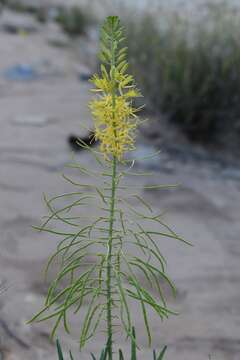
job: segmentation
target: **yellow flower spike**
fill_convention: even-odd
[[[137,110],[133,105],[133,99],[141,96],[134,83],[133,77],[126,73],[128,66],[126,59],[126,47],[120,49],[120,44],[124,38],[122,36],[122,31],[118,29],[116,33],[109,34],[103,29],[100,48],[101,48],[100,59],[104,62],[101,66],[101,75],[94,75],[91,81],[96,87],[91,90],[99,94],[98,99],[94,99],[90,104],[90,107],[94,120],[96,139],[100,140],[100,150],[104,155],[108,159],[115,157],[120,161],[122,161],[126,152],[134,149],[135,133],[138,123],[138,118],[136,114]],[[109,41],[110,37],[113,40]]]

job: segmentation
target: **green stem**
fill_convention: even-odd
[[[109,230],[108,247],[107,266],[107,282],[106,280],[107,286],[107,320],[108,342],[108,360],[112,360],[113,352],[113,341],[112,337],[113,333],[112,328],[112,286],[111,282],[112,274],[112,259],[113,237],[113,232],[114,220],[115,206],[116,184],[116,175],[117,161],[115,156],[112,165],[112,183],[111,200],[110,207]]]
[[[116,193],[117,187],[117,157],[113,155],[112,164],[112,179],[111,194],[110,207],[109,226],[108,243],[107,266],[107,277],[106,281],[107,287],[107,322],[108,344],[108,360],[113,360],[113,335],[112,312],[113,301],[112,296],[112,275],[113,265],[112,261],[113,237],[113,231],[115,212]],[[112,33],[111,46],[111,52],[112,56],[110,74],[113,85],[112,90],[112,115],[115,141],[117,141],[117,135],[115,127],[115,123],[116,97],[116,80],[115,78],[116,58],[115,50],[116,52],[114,35]],[[112,31],[114,32],[114,28]]]
[[[108,244],[107,267],[107,277],[106,281],[107,287],[107,321],[108,343],[108,359],[111,360],[113,359],[113,335],[112,312],[112,306],[113,302],[112,295],[112,281],[111,283],[112,275],[112,270],[113,266],[112,261],[113,237],[113,232],[115,212],[115,199],[117,184],[116,186],[117,166],[117,160],[116,156],[113,156],[112,165],[112,176],[111,195],[110,206],[109,229]],[[112,59],[111,62],[111,71],[110,71],[112,78],[113,85],[112,96],[112,107],[113,125],[115,126],[114,122],[115,122],[116,95],[115,82],[115,59],[114,40],[112,37],[111,46]],[[113,132],[116,138],[116,131]]]

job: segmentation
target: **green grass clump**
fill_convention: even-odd
[[[205,15],[201,15],[200,19],[189,20],[178,14],[160,14],[161,23],[151,16],[145,14],[139,21],[127,19],[129,52],[129,56],[133,71],[141,88],[150,108],[156,112],[167,114],[170,122],[177,124],[190,139],[204,143],[213,142],[224,142],[227,134],[239,136],[240,122],[240,13],[225,5],[217,6],[210,5]]]
[[[18,0],[1,0],[1,4],[14,11],[21,13],[26,13],[35,14],[38,10],[38,8],[34,6],[25,4],[22,2]]]
[[[62,28],[64,32],[73,37],[76,37],[84,34],[86,29],[86,27],[89,23],[89,17],[81,8],[77,6],[74,6],[70,8],[65,8],[63,7],[59,9],[59,13],[56,19],[56,20]]]
[[[47,21],[47,9],[43,6],[34,6],[30,4],[25,4],[25,3],[18,0],[0,0],[0,6],[2,9],[7,8],[13,11],[18,13],[29,14],[35,17],[37,21],[44,23]]]
[[[130,360],[137,360],[137,350],[136,341],[135,330],[133,327],[132,332],[134,341],[133,339],[131,342],[131,356]],[[167,349],[167,346],[164,346],[162,350],[158,353],[154,350],[153,351],[153,355],[152,359],[155,360],[164,360]],[[58,360],[66,360],[64,357],[61,345],[58,339],[56,343],[57,346]],[[107,360],[108,358],[108,344],[106,344],[106,346],[101,352],[99,360]],[[118,352],[119,360],[125,360],[125,358],[121,349],[120,348]],[[70,350],[69,355],[70,360],[75,360],[71,351]],[[91,360],[98,360],[94,354],[91,354]]]

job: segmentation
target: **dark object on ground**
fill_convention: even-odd
[[[84,145],[89,146],[95,146],[98,142],[95,138],[95,133],[92,131],[91,131],[84,137],[78,137],[75,135],[69,135],[68,140],[68,142],[72,150],[76,151],[80,151],[84,150]],[[82,147],[81,145],[82,143]]]
[[[89,73],[80,73],[79,76],[79,80],[82,81],[86,81],[86,82],[90,80],[91,79],[93,75]]]

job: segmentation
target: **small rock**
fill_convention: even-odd
[[[42,127],[54,122],[56,120],[45,115],[39,114],[36,115],[20,115],[13,119],[12,122],[14,125],[23,126],[29,126]]]
[[[63,33],[59,32],[57,33],[50,33],[47,39],[48,43],[53,46],[62,48],[70,46],[69,45],[69,40],[67,36]]]
[[[58,47],[66,47],[70,44],[68,36],[65,34],[55,22],[50,22],[46,25],[45,29],[46,33],[46,40],[50,45]]]

